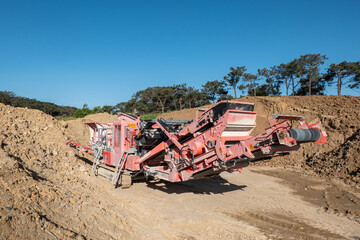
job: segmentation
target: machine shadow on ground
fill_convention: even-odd
[[[173,183],[160,180],[150,180],[146,182],[147,186],[154,189],[162,191],[169,194],[181,194],[185,193],[204,194],[222,194],[226,192],[230,192],[238,190],[243,190],[248,186],[244,185],[238,185],[231,183],[225,179],[220,176],[210,178],[194,180],[189,180],[191,181]]]
[[[75,154],[75,158],[76,157],[80,160],[81,160],[85,163],[89,165],[93,165],[93,160],[88,159],[91,157],[84,157],[77,154]],[[92,155],[91,158],[93,158]]]
[[[244,185],[238,185],[231,183],[225,179],[220,176],[214,176],[216,177],[211,177],[203,179],[192,180],[184,182],[180,182],[174,183],[160,180],[150,179],[149,180],[141,179],[133,180],[134,185],[138,182],[146,182],[147,186],[153,189],[159,190],[169,194],[180,194],[185,193],[206,194],[210,195],[211,194],[222,194],[226,192],[230,192],[238,190],[243,190],[248,186]],[[76,157],[84,162],[85,164],[92,165],[93,163],[90,159],[82,156],[76,155]]]

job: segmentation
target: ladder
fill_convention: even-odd
[[[130,187],[131,183],[131,177],[130,175],[126,175],[126,177],[124,174],[125,171],[123,169],[125,165],[129,153],[128,151],[124,151],[121,155],[121,159],[118,162],[113,176],[112,183],[115,187],[116,188],[118,184],[119,180],[121,180],[121,184],[123,188]],[[125,176],[126,180],[128,181],[123,181],[122,177],[124,177]]]
[[[95,147],[94,148],[94,154],[95,152],[94,161],[92,166],[92,170],[97,176],[97,166],[101,163],[100,160],[101,157],[103,153],[103,150],[101,146],[97,146]]]

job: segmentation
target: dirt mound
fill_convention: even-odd
[[[32,110],[24,108],[14,108],[0,104],[0,124],[1,128],[0,137],[0,145],[2,150],[6,152],[9,156],[21,159],[25,162],[28,162],[42,170],[46,167],[46,169],[54,169],[54,165],[58,162],[55,158],[62,158],[69,157],[68,150],[62,145],[68,138],[65,133],[66,125],[50,116],[38,110]]]
[[[99,203],[99,196],[93,196],[89,200],[88,198],[92,191],[84,177],[88,177],[87,168],[83,163],[87,156],[85,154],[77,153],[64,145],[69,138],[69,126],[66,122],[58,121],[52,117],[40,111],[23,108],[16,108],[0,104],[0,208],[0,236],[9,239],[18,239],[35,238],[50,239],[54,238],[67,239],[71,238],[78,239],[84,239],[84,233],[94,239],[99,239],[101,231],[93,231],[85,225],[93,227],[94,215],[91,209]],[[87,218],[80,218],[83,211],[90,213]],[[90,119],[101,120],[95,116],[90,116]],[[121,227],[121,219],[113,216],[113,220],[117,218]],[[104,220],[110,223],[110,219]],[[102,221],[100,225],[105,225]],[[88,203],[83,205],[84,201]]]
[[[63,145],[67,138],[65,135],[65,126],[50,116],[38,110],[31,110],[23,108],[14,108],[0,104],[0,124],[1,128],[0,137],[0,193],[2,205],[0,209],[1,235],[7,238],[26,238],[27,234],[34,236],[45,237],[49,238],[49,235],[56,233],[57,235],[66,237],[75,236],[72,232],[60,227],[47,217],[50,206],[45,206],[42,204],[46,198],[51,197],[54,201],[55,195],[62,195],[62,191],[53,185],[50,181],[64,181],[64,179],[71,168],[68,168],[70,162],[76,160],[73,153],[72,156]],[[20,231],[23,226],[29,226],[30,232]],[[59,159],[65,162],[60,164]],[[51,175],[51,180],[47,180]]]
[[[359,157],[360,151],[360,130],[359,130],[346,140],[344,144],[343,144],[331,151],[323,154],[314,156],[308,160],[308,165],[316,172],[320,174],[329,176],[333,177],[335,176],[340,178],[344,180],[345,182],[358,185],[360,182],[360,161]]]
[[[118,121],[117,116],[106,113],[100,113],[98,114],[94,114],[86,116],[86,117],[74,120],[70,120],[62,123],[66,126],[66,135],[69,136],[70,140],[76,142],[80,143],[84,145],[88,145],[90,136],[89,135],[89,130],[87,126],[83,123],[95,122],[100,123],[105,123]]]
[[[57,187],[47,179],[38,175],[39,174],[25,166],[25,164],[20,158],[11,158],[5,153],[1,151],[0,166],[0,192],[2,205],[0,208],[0,235],[7,239],[26,239],[30,237],[35,238],[49,239],[56,236],[66,238],[75,238],[82,239],[81,235],[62,226],[58,223],[59,218],[50,217],[54,211],[64,211],[64,208],[58,207],[60,202],[64,205],[69,203],[65,197],[67,192],[64,189]]]
[[[329,134],[328,143],[324,145],[308,144],[302,145],[300,150],[285,157],[275,158],[268,162],[261,162],[258,164],[277,166],[285,166],[290,165],[306,167],[306,160],[318,156],[316,159],[320,159],[324,163],[324,167],[327,166],[327,161],[332,161],[328,157],[328,153],[336,149],[341,149],[346,140],[354,134],[360,129],[360,98],[351,96],[290,96],[286,97],[243,97],[234,101],[255,103],[255,110],[257,113],[256,127],[251,135],[261,134],[269,126],[268,122],[273,116],[270,114],[287,114],[302,115],[311,123],[316,121],[320,121],[323,127]],[[195,119],[196,109],[188,109],[186,110],[173,112],[160,115],[161,118],[178,120]],[[341,172],[346,172],[349,166],[345,164],[338,164],[341,169],[333,173],[335,177],[341,177]],[[358,163],[350,160],[348,155],[343,155],[343,162],[352,165],[352,168],[358,168]],[[317,170],[318,173],[325,174],[325,170],[321,171]],[[357,179],[355,183],[359,183]]]

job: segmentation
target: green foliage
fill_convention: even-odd
[[[321,78],[320,71],[320,66],[325,63],[323,62],[327,59],[326,55],[316,54],[308,54],[300,56],[297,62],[298,75],[300,78],[300,88],[295,92],[299,95],[323,95],[325,90],[325,83],[323,78]]]
[[[143,90],[138,91],[132,96],[130,100],[126,102],[122,102],[115,105],[112,112],[127,112],[134,113],[139,112],[143,114],[156,113],[168,111],[182,110],[188,108],[196,107],[208,104],[207,96],[198,90],[191,87],[187,87],[186,84],[181,84],[168,87],[149,87]]]
[[[162,114],[163,113],[165,112],[165,108],[171,96],[175,94],[174,88],[170,87],[154,87],[152,90],[152,99],[156,105],[157,104],[161,109]]]
[[[73,117],[77,118],[81,118],[91,114],[93,113],[93,111],[89,109],[87,104],[84,104],[82,109],[78,109],[73,115]]]
[[[186,84],[180,84],[178,85],[174,85],[172,88],[172,95],[169,100],[169,105],[171,105],[170,108],[172,108],[176,110],[182,110],[184,106],[185,101],[184,97],[187,94],[188,90],[186,86]]]
[[[155,119],[160,115],[163,113],[150,113],[152,114],[147,114],[141,115],[141,118],[144,120],[148,120]]]
[[[114,109],[114,106],[104,105],[101,109],[102,112],[106,112],[107,113],[112,114]]]
[[[323,75],[323,79],[325,80],[328,85],[332,85],[336,79],[337,84],[336,82],[338,93],[338,95],[341,95],[341,90],[343,85],[347,85],[350,88],[359,88],[360,86],[360,61],[356,62],[348,62],[344,61],[338,64],[332,64],[328,67],[327,71],[328,72]]]
[[[183,107],[188,108],[199,107],[204,105],[209,104],[206,94],[197,89],[191,88],[193,87],[188,87],[187,90],[186,94],[183,97],[185,104],[185,106]]]
[[[106,106],[100,107],[101,106],[96,106],[92,109],[90,109],[86,103],[85,105],[84,103],[83,108],[77,110],[73,115],[74,118],[82,118],[86,116],[92,114],[108,112],[106,113],[112,113],[114,108],[115,107],[110,106]]]
[[[275,77],[279,82],[280,84],[284,84],[285,86],[286,92],[286,96],[290,95],[289,94],[289,89],[291,85],[292,87],[292,95],[295,95],[295,90],[299,84],[298,77],[299,70],[298,59],[295,59],[290,62],[285,64],[283,63],[275,67],[275,72],[274,70]]]
[[[126,112],[126,104],[128,104],[128,102],[121,102],[112,107],[112,111],[109,113],[114,114],[115,114],[119,112]]]
[[[206,84],[201,87],[203,87],[202,92],[208,99],[209,100],[213,102],[211,103],[215,103],[218,99],[221,96],[228,93],[229,92],[225,89],[225,85],[226,86],[224,81],[220,81],[216,80],[214,81],[210,81],[206,82]]]
[[[255,88],[255,93],[254,95],[254,91],[248,90],[248,95],[251,96],[274,96],[276,95],[271,95],[271,90],[267,84],[263,84],[258,86]]]
[[[325,82],[320,73],[320,66],[325,63],[323,62],[327,59],[326,55],[316,54],[307,54],[293,60],[288,63],[283,63],[273,68],[275,77],[280,83],[285,85],[286,95],[289,95],[289,88],[292,87],[292,95],[320,95],[324,94],[325,88]]]
[[[227,83],[229,87],[233,88],[234,92],[235,99],[236,97],[237,99],[237,95],[236,88],[237,90],[237,85],[239,82],[241,78],[246,71],[247,70],[245,66],[241,66],[243,67],[235,67],[237,68],[230,67],[230,73],[226,76],[224,78],[225,82]]]
[[[276,78],[277,72],[277,68],[278,67],[274,66],[272,68],[268,69],[264,68],[262,69],[258,69],[258,76],[259,80],[262,80],[266,82],[260,86],[256,87],[256,96],[277,96],[281,94],[280,90],[280,86],[282,82],[282,81]]]
[[[311,81],[310,90],[309,89],[309,78],[307,77],[300,79],[300,88],[296,91],[296,95],[304,96],[307,95],[311,94],[314,95],[324,95],[325,89],[325,81],[320,77],[322,76],[313,76]]]
[[[0,102],[4,104],[13,106],[14,107],[25,107],[31,109],[37,109],[55,117],[57,116],[61,116],[66,117],[72,116],[77,109],[74,107],[64,106],[60,106],[53,103],[46,102],[42,102],[37,100],[18,96],[15,93],[7,91],[0,91]]]
[[[234,97],[228,94],[222,94],[218,99],[218,101],[222,101],[235,99],[234,98]]]
[[[257,75],[252,74],[248,73],[244,73],[243,76],[243,80],[244,84],[240,85],[240,89],[248,89],[248,92],[250,96],[256,96],[256,89],[258,86],[258,82],[259,80]]]
[[[13,92],[7,91],[0,91],[0,102],[7,105],[11,105],[12,101],[16,96]]]

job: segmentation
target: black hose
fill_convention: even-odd
[[[180,159],[185,163],[187,163],[195,169],[198,168],[195,164],[194,160],[194,156],[192,151],[189,145],[187,145],[183,146],[180,150]],[[192,158],[190,162],[185,158],[182,157],[182,153],[184,148],[185,148],[187,147],[191,154]]]

